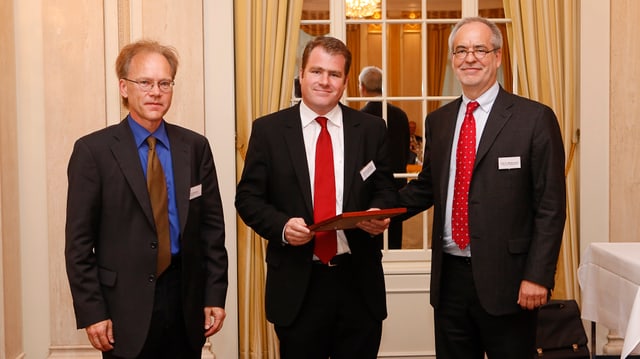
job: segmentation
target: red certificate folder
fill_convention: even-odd
[[[309,226],[310,231],[315,231],[340,230],[355,228],[357,223],[361,221],[375,219],[383,219],[395,216],[406,212],[407,208],[393,208],[387,209],[364,211],[346,212],[327,219]]]

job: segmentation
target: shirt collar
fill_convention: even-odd
[[[318,115],[305,104],[303,100],[300,103],[300,113],[303,129],[311,123],[316,121],[315,119],[320,116],[325,117],[334,125],[338,127],[342,127],[342,112],[338,103],[332,110],[327,113],[323,115]]]
[[[496,81],[493,86],[492,86],[474,101],[478,102],[479,106],[485,113],[489,113],[494,102],[497,97],[499,91],[500,85]],[[465,108],[467,104],[472,101],[467,97],[463,93],[462,98],[463,105]]]
[[[137,148],[140,148],[141,144],[146,142],[147,137],[152,135],[163,145],[167,148],[170,148],[168,137],[165,126],[164,120],[162,120],[160,126],[152,133],[151,133],[139,124],[129,115],[127,117],[128,122],[133,134],[135,143]]]

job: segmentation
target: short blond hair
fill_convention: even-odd
[[[160,44],[159,42],[151,40],[140,40],[135,42],[125,45],[121,50],[116,60],[115,67],[116,73],[119,79],[127,78],[131,61],[137,54],[146,52],[149,53],[158,53],[164,56],[170,65],[172,81],[175,77],[179,63],[177,50],[170,46]],[[128,99],[122,96],[123,105],[128,108]]]

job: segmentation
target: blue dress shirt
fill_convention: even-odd
[[[168,205],[170,228],[171,252],[174,255],[180,252],[179,235],[179,223],[175,192],[174,177],[172,163],[170,143],[168,137],[163,121],[158,129],[152,134],[129,116],[128,115],[127,119],[132,130],[145,178],[146,178],[148,150],[147,138],[151,135],[157,138],[156,152],[161,163],[165,176],[168,194]]]

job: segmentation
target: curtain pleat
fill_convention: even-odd
[[[441,96],[443,91],[446,69],[449,63],[450,54],[448,50],[448,39],[452,26],[448,24],[427,24],[427,53],[429,58],[427,62],[427,95],[432,96]],[[434,111],[442,105],[441,101],[429,101],[427,104],[427,113]]]
[[[350,71],[348,76],[347,91],[348,94],[359,94],[359,75],[361,63],[361,50],[362,46],[361,41],[363,37],[366,37],[367,29],[367,24],[359,24],[347,26],[346,37],[346,43],[352,55],[352,59]],[[361,105],[360,103],[353,102],[348,104],[355,109],[360,109]]]

